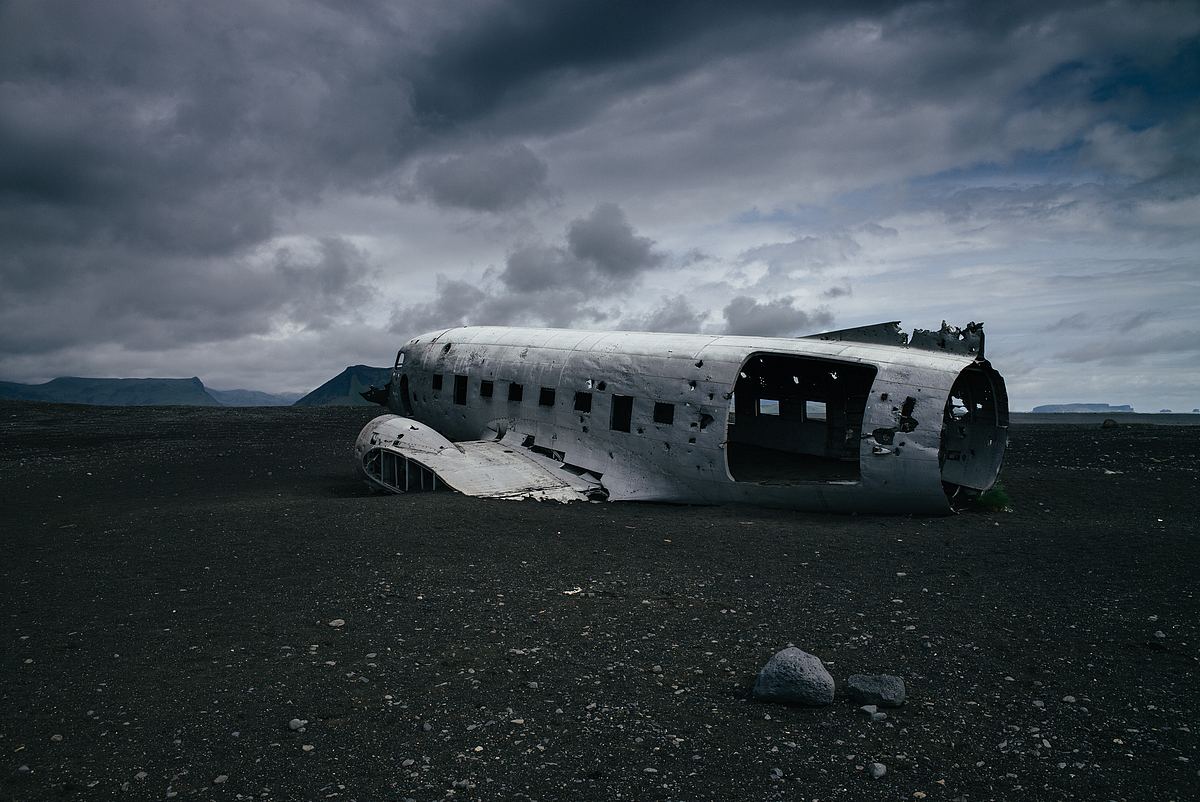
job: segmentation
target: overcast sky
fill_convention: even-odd
[[[423,331],[467,322],[790,336],[901,318],[906,328],[985,321],[989,357],[1007,379],[1014,409],[1071,400],[1129,403],[1144,411],[1200,408],[1200,3],[1029,3],[573,2],[45,2],[0,2],[0,380],[41,381],[57,376],[200,376],[210,387],[307,391],[351,363],[389,365],[399,344]]]

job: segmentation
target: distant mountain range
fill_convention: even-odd
[[[1134,412],[1131,405],[1112,405],[1105,403],[1068,403],[1066,404],[1054,404],[1038,406],[1032,409],[1032,413],[1085,413]]]
[[[373,385],[382,386],[390,379],[390,369],[357,365],[349,367],[302,398],[300,393],[274,393],[242,389],[218,390],[206,387],[199,378],[179,379],[147,378],[143,379],[62,377],[40,384],[25,384],[0,381],[0,399],[23,400],[108,406],[282,406],[369,405],[358,393]]]
[[[345,405],[366,406],[371,404],[359,394],[372,386],[381,387],[390,380],[391,368],[381,368],[362,365],[349,366],[341,373],[294,403],[299,406],[314,406]]]
[[[258,406],[285,406],[294,404],[303,394],[299,393],[270,393],[261,391],[241,389],[221,390],[206,388],[207,392],[221,404],[227,406],[253,407]]]
[[[163,379],[159,378],[131,379],[61,377],[42,384],[31,385],[0,381],[0,398],[64,403],[117,406],[170,405],[219,406],[218,400],[209,394],[199,378],[181,379]]]

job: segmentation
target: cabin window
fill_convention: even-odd
[[[873,365],[785,354],[754,353],[742,365],[731,396],[726,437],[726,456],[728,471],[735,481],[783,485],[817,482],[855,482],[861,477],[860,456],[863,446],[864,414],[876,372]]]
[[[480,397],[485,398],[492,398],[493,396],[494,385],[492,380],[481,380],[480,387]]]
[[[454,403],[457,405],[466,405],[468,379],[467,375],[454,375]]]
[[[633,397],[620,395],[612,395],[610,428],[615,431],[630,432],[631,428],[633,405]]]
[[[780,401],[776,399],[761,398],[757,400],[757,415],[765,415],[780,416]]]
[[[442,374],[432,374],[432,388],[434,391],[438,391],[442,389]]]
[[[574,411],[584,413],[590,413],[592,408],[592,394],[588,392],[576,392],[574,400]]]
[[[514,382],[509,384],[508,399],[511,402],[521,402],[523,398],[523,385]]]
[[[555,389],[553,388],[541,387],[539,395],[539,405],[542,406],[553,407],[555,403]]]
[[[653,418],[655,424],[672,425],[674,420],[674,405],[669,403],[656,402],[654,407]]]

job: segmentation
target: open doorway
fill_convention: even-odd
[[[770,353],[754,353],[746,360],[739,373],[730,403],[726,453],[728,471],[735,481],[774,484],[857,481],[860,477],[859,452],[864,411],[876,371],[874,366],[840,361]]]

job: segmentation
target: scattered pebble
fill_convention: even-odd
[[[293,731],[299,731],[307,725],[308,721],[294,717],[288,724],[289,729]]]
[[[330,627],[339,628],[345,625],[345,620],[340,618],[336,618],[329,621],[328,624]]]
[[[314,745],[310,744],[304,744],[301,749],[305,752],[310,752],[315,749]]]
[[[229,778],[228,775],[221,774],[214,778],[213,784],[223,784],[227,782]]]
[[[1078,700],[1072,695],[1066,695],[1062,697],[1062,701],[1068,703],[1074,703]]]
[[[882,777],[886,774],[887,770],[886,766],[884,764],[877,762],[873,762],[867,765],[868,774],[874,779],[878,779]]]

